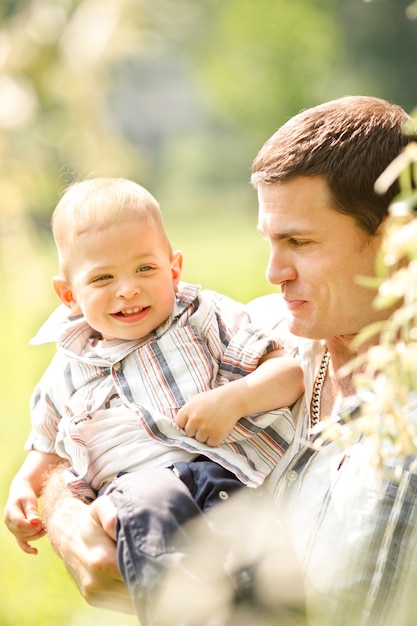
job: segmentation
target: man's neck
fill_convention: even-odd
[[[363,365],[367,351],[374,345],[377,345],[379,337],[375,336],[366,341],[358,342],[357,339],[357,335],[341,335],[325,340],[326,345],[331,357],[334,372],[338,372],[349,363],[357,359],[358,363],[358,366],[354,368],[354,372],[358,372],[363,371]]]
[[[369,347],[370,344],[352,347],[352,342],[355,337],[354,335],[334,337],[326,341],[327,348],[330,354],[330,360],[327,375],[323,386],[321,403],[322,407],[321,413],[321,417],[330,415],[333,411],[338,409],[342,406],[345,399],[355,394],[354,375],[363,369],[363,365],[359,365],[347,374],[341,375],[342,368],[352,361],[365,353]]]

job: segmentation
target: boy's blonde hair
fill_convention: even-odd
[[[173,253],[164,228],[162,216],[158,202],[145,188],[134,182],[123,178],[95,178],[76,183],[68,187],[55,209],[52,216],[52,231],[58,251],[60,271],[66,274],[71,263],[71,251],[73,243],[83,233],[100,230],[129,219],[145,219],[153,222],[165,239],[169,253]]]

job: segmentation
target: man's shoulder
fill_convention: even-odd
[[[284,324],[286,319],[286,309],[285,304],[280,294],[266,294],[268,295],[261,296],[249,302],[247,306],[247,309],[251,317],[252,322],[262,327],[272,328]]]

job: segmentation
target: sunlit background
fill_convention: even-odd
[[[377,95],[400,104],[411,113],[417,102],[417,10],[410,0],[188,0],[2,0],[0,12],[0,254],[2,359],[0,367],[2,436],[0,441],[1,503],[3,509],[9,483],[24,456],[23,445],[29,429],[28,402],[30,393],[53,351],[53,347],[29,348],[27,342],[56,303],[50,284],[57,265],[49,228],[49,218],[62,190],[72,181],[93,176],[121,176],[131,178],[148,188],[159,200],[173,245],[185,251],[185,279],[245,301],[274,290],[263,277],[269,250],[256,231],[256,195],[249,183],[251,162],[261,146],[277,127],[299,110],[347,94]],[[21,553],[3,524],[0,529],[1,626],[74,626],[134,624],[136,620],[88,607],[44,538],[38,545],[41,554],[33,558]]]

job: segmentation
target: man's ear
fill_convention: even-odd
[[[179,282],[181,278],[183,262],[183,255],[182,251],[177,250],[172,254],[171,261],[171,267],[174,290],[177,291]]]
[[[74,298],[73,293],[65,279],[60,276],[55,276],[53,279],[53,286],[55,291],[57,295],[63,303],[65,305],[70,308],[72,315],[77,315],[81,313],[81,310]]]

